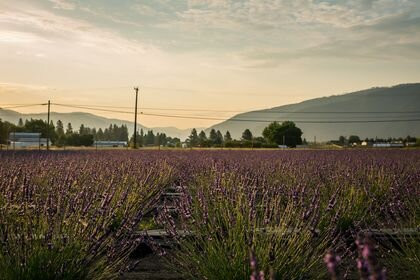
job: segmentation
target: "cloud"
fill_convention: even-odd
[[[36,42],[49,42],[50,45],[67,42],[71,42],[71,46],[76,46],[96,49],[100,51],[119,53],[125,52],[142,53],[151,46],[147,47],[133,40],[126,39],[113,30],[98,27],[89,22],[82,20],[58,15],[54,13],[34,7],[29,9],[22,7],[15,6],[6,10],[0,14],[0,23],[2,23],[2,27],[0,27],[0,41],[5,41],[22,44]]]
[[[257,27],[262,26],[274,28],[278,28],[285,24],[324,24],[337,27],[348,27],[368,23],[381,18],[409,11],[418,6],[414,0],[395,1],[387,0],[359,0],[339,1],[335,2],[329,1],[301,0],[269,0],[265,1],[251,0],[244,1],[222,0],[207,0],[203,1],[193,0],[188,0],[187,9],[178,12],[178,20],[185,23],[192,23],[196,25],[221,27],[230,28],[238,24],[242,24],[248,27],[253,26]]]
[[[4,30],[0,31],[0,42],[3,43],[33,43],[37,41],[39,41],[39,37],[30,33],[11,31]]]
[[[329,29],[320,29],[316,26],[315,30],[324,30],[325,36],[321,37],[321,40],[291,48],[284,47],[268,46],[249,48],[243,51],[239,52],[239,56],[243,58],[245,64],[250,67],[267,68],[277,67],[285,63],[295,60],[322,59],[336,59],[347,60],[359,63],[370,63],[376,61],[390,61],[401,62],[402,60],[409,61],[420,58],[420,13],[418,13],[418,7],[406,12],[405,9],[398,9],[386,16],[382,15],[377,17],[371,16],[367,21],[360,20],[358,24],[342,25],[337,24],[336,17],[334,27],[330,32],[325,32]],[[374,10],[376,5],[387,1],[371,1],[370,6]],[[317,17],[318,22],[323,17]]]
[[[52,7],[56,9],[70,10],[74,10],[76,7],[77,6],[73,3],[66,0],[48,0],[55,5]]]

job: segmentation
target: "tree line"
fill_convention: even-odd
[[[350,135],[349,137],[341,136],[340,136],[338,140],[334,140],[330,141],[330,143],[342,146],[356,145],[360,145],[362,142],[366,142],[367,144],[380,143],[386,143],[399,142],[404,144],[411,143],[416,143],[416,145],[420,145],[420,138],[418,138],[410,136],[404,137],[406,138],[400,137],[378,138],[379,137],[373,138],[365,138],[363,141],[361,137],[360,137],[356,135]]]
[[[266,127],[263,131],[262,136],[255,137],[249,129],[245,129],[242,134],[241,139],[233,139],[229,131],[224,134],[219,130],[211,129],[208,136],[203,130],[198,133],[196,129],[192,129],[190,136],[187,138],[186,143],[188,147],[220,147],[243,148],[275,148],[280,145],[292,147],[306,143],[306,140],[302,140],[302,130],[296,126],[294,122],[287,121],[282,123],[273,122]]]
[[[139,133],[138,131],[137,133],[136,140],[138,148],[139,147],[155,146],[174,147],[181,147],[181,141],[180,139],[176,137],[172,137],[168,136],[164,133],[154,133],[153,130],[148,130],[145,134],[142,128]],[[131,137],[130,141],[130,145],[134,143],[134,137]]]
[[[103,129],[101,128],[97,129],[88,127],[83,124],[77,129],[74,129],[71,123],[67,123],[66,127],[60,119],[55,124],[51,121],[48,129],[46,122],[41,119],[32,119],[23,121],[21,118],[17,125],[0,119],[0,144],[8,144],[9,134],[13,132],[19,132],[40,133],[42,138],[48,138],[47,131],[48,131],[50,142],[58,147],[67,146],[92,146],[95,141],[122,141],[129,142],[129,133],[126,125],[120,125],[112,124],[107,128]],[[144,133],[142,129],[137,137],[138,146],[156,146],[181,147],[181,139],[169,137],[162,133],[153,134],[155,133],[151,130]],[[130,140],[133,144],[133,136]]]

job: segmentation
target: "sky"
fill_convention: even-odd
[[[335,1],[301,0],[131,0],[0,0],[0,105],[44,103],[48,100],[59,104],[107,106],[121,107],[119,111],[131,111],[134,103],[134,86],[140,86],[139,107],[148,108],[219,110],[224,112],[204,111],[165,111],[141,109],[143,113],[170,114],[227,118],[240,111],[267,108],[298,102],[313,98],[349,92],[377,86],[386,86],[420,81],[420,0],[339,0]],[[171,118],[141,115],[138,120],[147,127],[172,126],[182,128],[210,126],[218,121]],[[131,120],[132,115],[125,113],[89,111],[102,116]],[[54,105],[50,110],[62,112],[87,110]],[[47,108],[41,106],[15,109],[22,112],[41,112]]]

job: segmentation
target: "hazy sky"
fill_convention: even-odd
[[[420,0],[341,0],[337,1],[295,0],[251,0],[247,1],[211,0],[102,0],[0,0],[0,104],[42,103],[49,99],[57,103],[120,106],[132,106],[134,99],[133,85],[141,86],[140,107],[212,109],[230,111],[272,107],[316,97],[342,93],[370,87],[420,81]],[[141,123],[148,126],[176,126],[181,128],[207,126],[216,121],[174,119],[148,116],[140,116]],[[153,111],[160,114],[205,115],[216,117],[230,117],[234,112],[171,112]],[[94,112],[105,116],[132,119],[128,114]],[[46,108],[36,107],[19,110],[25,112],[39,112]],[[52,111],[74,111],[75,109],[53,107]]]

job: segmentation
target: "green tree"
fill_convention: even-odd
[[[66,138],[66,145],[71,146],[87,146],[85,147],[92,146],[94,142],[94,140],[93,135],[88,134],[82,135],[81,135],[77,133],[75,133],[68,135]]]
[[[286,121],[281,124],[274,122],[270,124],[263,130],[263,134],[264,138],[266,138],[268,142],[277,144],[278,145],[286,145],[290,147],[295,147],[302,144],[302,140],[301,136],[303,134],[300,128],[296,127],[295,123],[291,121]]]
[[[248,141],[252,141],[252,138],[253,136],[250,130],[248,129],[246,129],[242,134],[242,140]]]
[[[197,130],[194,128],[193,128],[190,135],[187,140],[187,142],[190,147],[194,147],[198,145],[199,141],[198,134],[197,135]]]
[[[212,145],[216,144],[217,140],[217,133],[215,129],[211,129],[210,133],[209,134],[209,140],[211,144]]]
[[[24,127],[24,124],[22,118],[19,118],[18,126],[20,127]]]
[[[144,139],[144,144],[147,145],[154,145],[155,143],[155,136],[153,132],[153,130],[149,130],[145,136]]]
[[[61,120],[58,120],[56,124],[56,130],[55,130],[57,137],[56,144],[57,146],[61,146],[65,144],[65,134],[63,124]]]
[[[79,133],[80,135],[84,135],[87,134],[86,128],[85,128],[84,124],[81,124],[80,128],[79,129]]]
[[[231,135],[229,131],[226,131],[226,134],[224,136],[224,142],[226,143],[227,142],[231,142],[232,140],[232,139]]]
[[[71,123],[68,123],[66,130],[66,134],[69,135],[73,134],[73,130],[72,125]]]
[[[56,124],[56,133],[58,137],[63,137],[65,135],[64,130],[63,124],[61,120],[58,120]]]
[[[104,134],[102,128],[99,128],[98,132],[97,130],[96,138],[99,142],[100,141],[104,140]]]
[[[217,134],[216,140],[215,144],[220,146],[221,145],[223,144],[223,136],[221,132],[219,131],[221,130],[217,130],[216,134]]]
[[[198,138],[198,143],[200,147],[206,147],[208,144],[208,140],[205,132],[203,130],[199,133]]]
[[[12,131],[16,131],[17,129],[15,125],[9,122],[3,121],[0,118],[0,144],[6,144],[8,143],[9,135]]]
[[[140,134],[141,135],[137,136],[138,140],[138,146],[141,147],[144,145],[145,141],[145,137],[144,130],[142,129],[140,129]]]
[[[355,144],[359,144],[361,141],[359,137],[359,136],[354,135],[350,135],[348,140],[350,144],[357,143]]]

